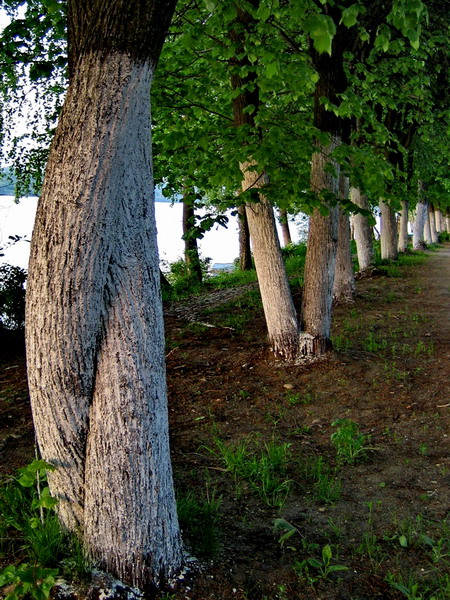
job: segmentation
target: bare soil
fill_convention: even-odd
[[[450,404],[450,245],[429,253],[423,264],[390,269],[390,276],[378,276],[358,281],[358,295],[354,304],[335,307],[333,333],[335,350],[322,362],[292,366],[276,361],[269,350],[261,306],[254,286],[193,299],[187,304],[166,306],[167,364],[172,452],[176,489],[180,497],[190,492],[199,501],[215,498],[220,504],[215,547],[210,547],[211,557],[200,558],[196,567],[160,597],[191,600],[392,599],[408,597],[388,582],[389,578],[410,586],[416,581],[426,599],[450,577],[450,445],[449,440]],[[0,474],[7,474],[31,460],[35,449],[23,356],[3,353],[0,380]],[[244,478],[233,477],[217,453],[217,438],[231,446],[245,440],[256,453],[267,443],[290,444],[286,478],[291,488],[282,507],[269,506]],[[336,419],[352,419],[366,436],[367,456],[357,464],[339,465],[330,439]],[[311,467],[321,455],[343,486],[339,497],[333,502],[319,499]],[[328,545],[332,548],[331,564],[344,566],[348,569],[324,574],[310,562],[293,568],[312,558],[323,562],[322,549]],[[279,540],[283,531],[274,531],[274,520],[281,517],[298,530],[283,546]],[[184,525],[185,546],[198,557],[198,538]]]

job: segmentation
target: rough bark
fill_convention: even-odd
[[[195,210],[194,201],[186,189],[183,195],[183,211],[182,216],[183,236],[185,247],[184,252],[186,264],[189,276],[201,283],[203,279],[198,248],[197,239],[192,233],[192,231],[195,225]]]
[[[251,252],[250,235],[247,217],[245,207],[244,205],[239,205],[238,212],[239,242],[239,267],[241,271],[250,270],[253,268]]]
[[[435,209],[433,204],[429,203],[428,207],[429,219],[430,233],[431,243],[435,244],[438,243],[438,234],[436,224],[436,218]]]
[[[336,264],[333,294],[334,300],[339,303],[352,302],[355,294],[355,282],[350,245],[350,222],[349,215],[341,208],[339,208],[338,239],[338,244],[336,258]],[[339,183],[339,193],[341,199],[347,199],[349,190],[349,182],[347,177],[341,176]]]
[[[252,243],[253,253],[268,333],[269,340],[273,350],[276,354],[287,360],[295,359],[297,355],[299,334],[297,316],[293,302],[279,243],[273,210],[270,202],[263,193],[259,193],[259,202],[247,203],[246,211]],[[263,188],[266,182],[266,177],[253,170],[254,165],[250,163],[240,164],[243,175],[243,190]]]
[[[447,233],[450,233],[450,209],[447,209],[445,220],[446,225],[446,229]]]
[[[328,214],[324,215],[316,208],[310,219],[310,224],[305,265],[301,315],[300,354],[308,357],[319,356],[331,348],[330,336],[331,332],[332,305],[338,235],[338,206],[328,205]],[[331,192],[337,198],[339,194],[339,166],[336,162],[331,160],[329,156],[339,141],[334,139],[328,146],[314,153],[312,160],[311,177],[312,188],[319,194],[322,189]],[[334,170],[334,174],[328,171],[330,163]]]
[[[398,252],[405,253],[408,247],[408,220],[409,204],[407,200],[402,200],[402,207],[400,215],[400,219],[398,237]]]
[[[288,213],[286,209],[280,209],[279,214],[279,223],[280,221],[284,247],[292,243],[292,240],[289,226]]]
[[[426,244],[428,245],[433,243],[431,232],[430,216],[428,204],[427,202],[427,209],[425,217],[424,228],[424,239]]]
[[[355,213],[351,218],[357,250],[358,262],[360,271],[364,271],[374,264],[373,233],[372,228],[366,215],[359,213]],[[370,210],[367,197],[357,188],[351,186],[350,193],[350,198],[353,204],[366,211]]]
[[[51,493],[59,499],[59,516],[66,529],[77,533],[98,564],[131,585],[139,587],[157,584],[161,578],[177,571],[182,563],[182,551],[172,480],[169,450],[162,310],[151,175],[150,90],[153,68],[158,56],[142,48],[142,36],[147,30],[167,27],[173,5],[157,2],[117,2],[108,14],[106,2],[91,2],[84,21],[78,13],[79,3],[69,2],[69,30],[71,34],[71,81],[51,150],[32,240],[27,295],[27,351],[30,392],[35,426],[42,457],[57,467],[48,477]],[[120,50],[129,29],[130,40],[140,39],[126,51]],[[109,29],[114,28],[114,14],[120,20],[116,38]],[[128,24],[121,21],[128,14]]]
[[[380,202],[381,222],[381,230],[380,234],[381,248],[381,259],[394,260],[398,258],[397,241],[397,225],[395,211],[387,204],[381,200]]]
[[[424,237],[425,225],[427,219],[428,211],[427,201],[420,199],[419,200],[416,206],[415,217],[413,228],[413,250],[424,250],[426,247],[426,245]]]

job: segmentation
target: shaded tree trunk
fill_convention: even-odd
[[[333,292],[333,297],[335,301],[340,303],[353,301],[355,293],[355,282],[350,245],[350,222],[349,215],[341,208],[339,208],[338,241],[336,260],[336,268]],[[347,177],[341,175],[339,183],[339,194],[341,199],[347,199],[349,191],[349,181]]]
[[[333,291],[338,235],[338,225],[339,215],[338,206],[328,206],[329,213],[325,216],[316,208],[311,217],[306,256],[302,299],[301,318],[300,353],[305,356],[319,356],[331,348],[331,326]],[[311,180],[312,188],[317,192],[325,189],[338,197],[339,193],[339,165],[334,161],[330,159],[330,154],[338,144],[339,140],[333,140],[327,148],[322,148],[314,154],[312,160]],[[328,171],[330,165],[334,168],[335,174]]]
[[[286,209],[280,209],[279,214],[279,222],[280,222],[283,240],[284,247],[292,243],[292,240],[289,226],[288,213]]]
[[[57,467],[49,476],[50,491],[59,501],[59,517],[64,527],[80,536],[87,549],[97,563],[127,583],[139,587],[158,584],[162,577],[176,573],[183,560],[170,463],[164,355],[164,336],[151,176],[150,89],[153,72],[175,3],[162,0],[142,2],[118,0],[105,11],[105,1],[95,0],[79,3],[69,0],[68,13],[70,84],[51,149],[33,234],[27,295],[27,347],[29,382],[34,422],[42,457]]]
[[[245,207],[244,205],[239,205],[237,220],[238,218],[239,236],[239,269],[244,271],[253,269],[250,240],[250,235],[247,217]]]
[[[381,244],[381,259],[394,260],[398,258],[397,241],[397,225],[395,212],[389,205],[380,200],[381,224],[380,238]]]
[[[439,208],[435,208],[435,213],[436,229],[438,234],[444,232],[445,230],[445,221],[442,212]]]
[[[184,190],[183,197],[183,211],[182,215],[183,233],[185,248],[184,254],[189,276],[201,283],[202,281],[202,273],[200,260],[197,241],[195,234],[195,200],[188,190]]]
[[[427,208],[425,217],[424,228],[424,236],[425,242],[428,246],[429,245],[433,243],[431,232],[430,215],[428,203],[427,204]]]
[[[360,271],[364,271],[374,264],[373,232],[367,216],[360,213],[354,213],[351,218],[357,250],[358,262]],[[362,194],[359,188],[351,187],[350,192],[350,198],[353,203],[360,208],[369,211],[369,204],[366,196]]]
[[[429,203],[428,208],[429,219],[430,233],[431,242],[434,244],[438,243],[438,236],[436,224],[436,218],[435,209],[433,204]]]
[[[448,208],[447,208],[445,221],[446,225],[446,229],[447,233],[450,233],[450,209]]]
[[[398,252],[405,253],[408,247],[408,220],[409,204],[407,200],[402,200],[402,207],[400,215],[399,231],[398,238]]]

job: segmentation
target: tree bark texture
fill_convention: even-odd
[[[253,253],[268,332],[268,337],[274,353],[287,360],[296,359],[298,346],[298,321],[281,252],[272,205],[264,194],[260,193],[258,202],[247,203],[246,211],[252,243]],[[258,189],[263,188],[266,182],[266,177],[253,170],[255,164],[245,163],[240,165],[243,175],[243,189],[247,190],[251,188]]]
[[[399,228],[398,241],[398,252],[403,253],[407,251],[408,245],[408,220],[409,204],[407,200],[402,200],[402,206],[400,216]]]
[[[436,216],[435,209],[433,204],[429,203],[428,207],[429,219],[430,233],[431,243],[435,244],[438,243],[438,236],[436,224]]]
[[[445,221],[442,212],[439,208],[435,208],[435,215],[436,229],[438,234],[444,232],[445,230]]]
[[[341,208],[339,208],[338,237],[338,244],[336,258],[336,265],[333,292],[333,297],[336,302],[343,303],[353,301],[355,293],[355,282],[350,245],[350,222],[349,215]],[[349,190],[349,181],[347,177],[341,175],[339,183],[339,193],[341,199],[347,199]]]
[[[291,245],[292,241],[289,224],[288,213],[286,209],[280,209],[279,214],[279,222],[280,222],[284,246]]]
[[[359,213],[354,213],[351,218],[357,250],[358,262],[360,271],[364,271],[374,264],[373,233],[372,228],[366,215]],[[360,188],[350,187],[350,198],[353,204],[366,211],[369,211],[369,205],[367,197],[361,193]]]
[[[239,205],[237,219],[238,219],[239,239],[239,269],[244,271],[253,269],[250,240],[250,235],[247,217],[245,207],[244,205]]]
[[[425,217],[424,228],[424,239],[426,244],[428,245],[433,243],[431,231],[430,217],[430,213],[428,203],[427,204],[427,208]]]
[[[49,476],[50,491],[59,501],[58,509],[61,522],[67,529],[80,535],[89,553],[102,567],[129,584],[139,587],[157,584],[161,578],[177,571],[183,561],[170,464],[164,354],[164,338],[151,166],[150,113],[150,88],[155,58],[147,60],[135,53],[94,48],[79,40],[76,59],[72,56],[72,77],[51,150],[33,235],[27,294],[27,353],[30,390],[36,433],[43,458],[57,467]],[[103,12],[108,3],[96,2],[91,10]],[[73,2],[69,4],[69,15],[79,6]],[[169,11],[169,3],[155,2]]]
[[[428,208],[426,200],[419,199],[416,206],[415,217],[413,228],[413,250],[424,250],[426,247],[424,236],[425,223],[427,219],[428,212]]]
[[[332,306],[338,234],[338,206],[329,203],[327,215],[322,214],[319,209],[315,209],[310,219],[310,224],[305,265],[301,315],[300,354],[308,357],[319,356],[328,350],[331,346],[330,336],[331,330]],[[339,166],[336,162],[331,160],[329,156],[338,143],[335,139],[327,147],[323,147],[312,155],[311,186],[318,193],[323,190],[330,192],[338,199],[339,193]],[[330,164],[335,169],[335,174],[328,172],[327,168]]]
[[[394,260],[398,258],[397,241],[397,225],[395,211],[387,204],[380,199],[381,225],[380,239],[381,243],[381,259]]]
[[[450,209],[447,209],[445,220],[446,225],[446,229],[447,233],[450,233]]]

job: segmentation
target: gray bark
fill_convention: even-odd
[[[335,271],[338,234],[338,207],[328,205],[328,215],[324,215],[316,208],[311,217],[305,266],[301,316],[300,354],[309,357],[321,355],[331,347],[330,335],[331,329],[333,290]],[[336,162],[331,160],[329,156],[339,142],[335,140],[328,146],[313,154],[311,173],[311,186],[318,194],[322,190],[326,190],[334,194],[337,199],[339,195],[339,166]],[[330,165],[334,168],[335,174],[328,172],[326,167]]]
[[[435,208],[435,215],[436,229],[438,234],[445,231],[445,223],[442,212],[439,208]]]
[[[273,210],[270,202],[262,192],[259,195],[259,202],[247,203],[246,212],[252,243],[253,253],[270,343],[274,352],[285,359],[292,360],[297,356],[298,342],[298,326],[297,317],[281,252]],[[243,190],[264,188],[266,182],[266,176],[252,170],[253,162],[240,164],[243,177]]]
[[[431,242],[434,244],[438,243],[438,236],[436,224],[436,219],[435,210],[434,206],[430,203],[429,202],[428,208],[429,218],[430,234]]]
[[[333,292],[333,297],[335,301],[341,303],[346,302],[350,302],[354,299],[355,291],[355,282],[351,252],[350,247],[350,222],[349,215],[341,208],[339,208],[338,241],[336,260],[336,267]],[[349,188],[348,177],[340,176],[339,191],[341,199],[347,199]]]
[[[407,251],[408,245],[408,220],[409,204],[407,200],[402,200],[402,207],[400,215],[399,231],[398,240],[398,251],[403,253]]]
[[[397,244],[397,226],[395,212],[390,206],[381,200],[380,202],[381,222],[381,230],[380,234],[381,246],[381,259],[393,260],[397,259],[398,255]]]
[[[284,246],[286,246],[292,243],[292,240],[289,226],[288,213],[286,209],[280,209],[279,214],[279,219],[283,238],[283,242]]]
[[[183,562],[170,463],[164,355],[164,337],[151,177],[150,92],[152,69],[147,62],[118,52],[104,59],[100,53],[87,53],[77,62],[51,150],[33,236],[27,297],[27,349],[30,390],[34,420],[42,457],[58,467],[49,477],[51,493],[59,499],[59,515],[64,527],[80,535],[90,554],[106,569],[129,584],[142,587],[176,571]]]
[[[425,225],[427,219],[428,211],[427,201],[420,199],[419,200],[416,206],[416,212],[413,229],[413,250],[424,250],[426,246],[424,237]]]
[[[427,209],[425,217],[424,228],[424,239],[426,244],[432,244],[433,242],[431,232],[430,216],[428,202],[427,205]]]
[[[445,219],[446,229],[447,233],[450,233],[450,211],[448,208],[447,210]]]
[[[354,238],[356,243],[359,268],[360,271],[364,271],[374,264],[373,234],[372,227],[369,222],[368,217],[360,213],[355,213],[351,218],[352,225],[354,233]],[[369,210],[369,204],[366,196],[357,188],[351,186],[350,193],[350,199],[355,205],[365,210]]]

